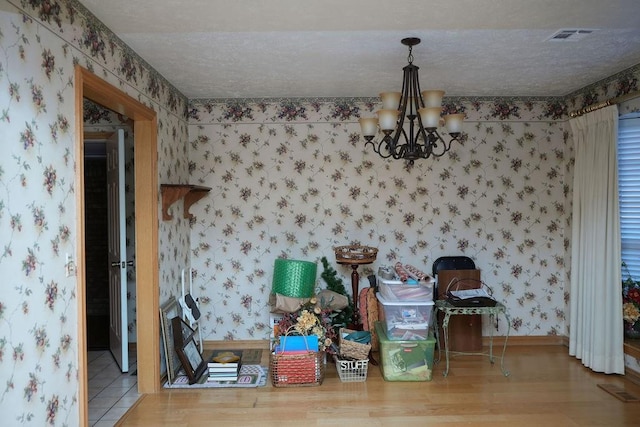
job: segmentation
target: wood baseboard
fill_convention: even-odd
[[[229,348],[242,349],[270,349],[270,344],[269,340],[208,340],[203,342],[204,349],[208,350]],[[536,345],[540,346],[545,345],[565,345],[565,337],[559,336],[509,336],[507,343],[508,346],[513,346]],[[504,345],[505,336],[493,336],[493,342],[494,346]],[[489,342],[489,337],[483,336],[483,346],[488,346]]]
[[[633,383],[637,385],[640,385],[640,372],[634,370],[629,368],[630,367],[625,367],[625,379],[626,379]]]
[[[507,346],[514,346],[535,345],[539,346],[548,345],[565,345],[565,337],[556,335],[545,335],[543,336],[509,336],[507,342]],[[505,336],[493,336],[493,342],[494,346],[504,345]],[[483,336],[482,341],[484,347],[489,345],[489,336]]]
[[[542,336],[509,336],[507,343],[508,346],[518,346],[533,345],[537,346],[554,345],[560,345],[568,347],[569,343],[568,337],[557,335],[544,335]],[[269,340],[211,340],[203,342],[203,347],[208,350],[224,348],[251,349],[259,348],[264,349],[270,349],[270,344]],[[635,347],[625,344],[624,347],[624,353],[640,360],[640,348]],[[503,345],[505,336],[494,336],[493,339],[494,346]],[[482,336],[483,346],[489,346],[489,336]],[[130,343],[130,349],[135,349],[135,343]]]
[[[639,345],[632,345],[626,342],[624,344],[624,353],[638,360],[640,360],[640,347],[637,346]]]
[[[214,341],[203,341],[203,345],[204,349],[208,350],[221,349],[257,349],[255,348],[264,349],[270,349],[270,344],[269,340],[216,340]]]

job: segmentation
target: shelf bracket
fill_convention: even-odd
[[[181,199],[183,199],[184,208],[183,217],[187,219],[193,218],[193,215],[189,211],[191,206],[205,196],[212,189],[209,187],[185,184],[161,184],[162,204],[162,212],[163,220],[170,220],[174,217],[168,213],[169,207]]]

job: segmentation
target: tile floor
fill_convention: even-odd
[[[137,391],[137,376],[131,374],[136,372],[136,366],[135,351],[130,357],[130,366],[128,374],[121,372],[109,350],[104,351],[88,351],[88,377],[89,419],[90,426],[101,427],[112,427],[137,400],[140,396]]]

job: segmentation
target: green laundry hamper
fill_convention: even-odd
[[[309,298],[313,296],[315,288],[317,269],[317,264],[313,262],[308,261],[285,259],[280,258],[275,260],[274,267],[274,272],[272,284],[272,293],[297,298]]]

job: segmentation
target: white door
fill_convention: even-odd
[[[125,194],[124,130],[120,129],[107,142],[107,175],[108,197],[108,240],[110,327],[110,349],[122,372],[128,372],[129,363],[128,358],[127,303],[127,273]]]

